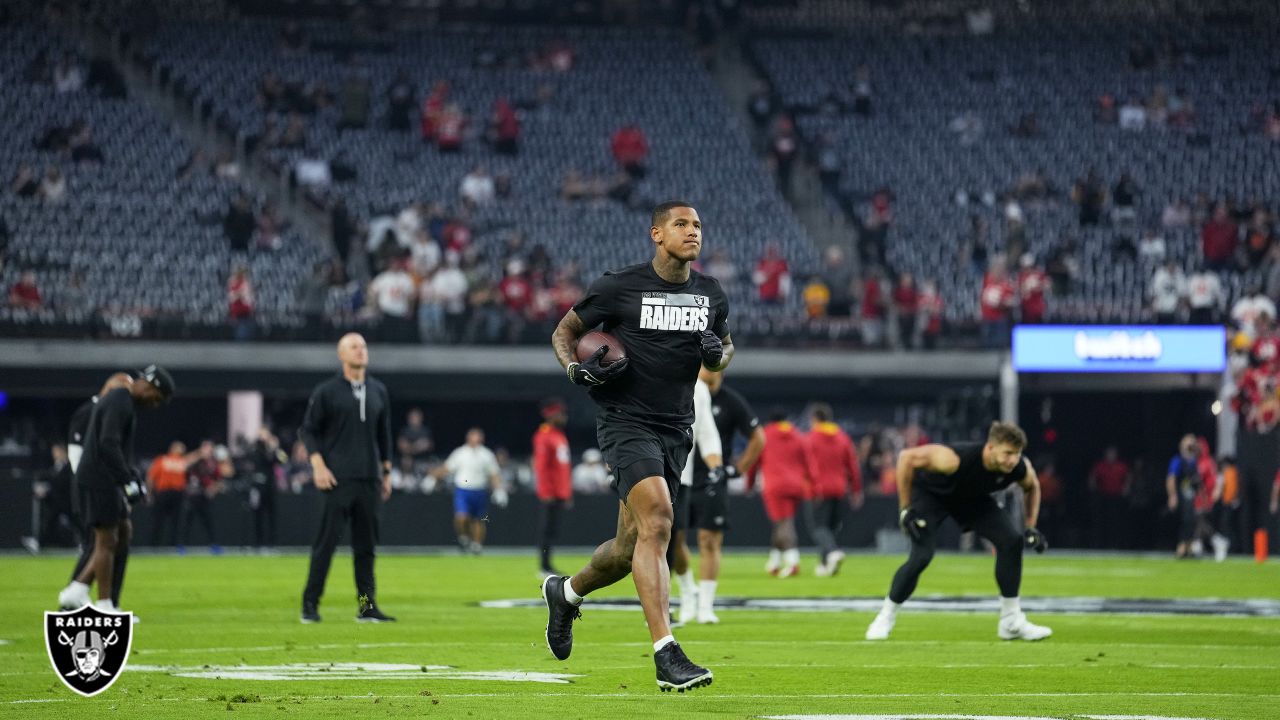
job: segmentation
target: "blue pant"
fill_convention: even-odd
[[[486,517],[489,501],[489,494],[487,490],[454,489],[454,508],[455,514],[461,514],[477,519]]]

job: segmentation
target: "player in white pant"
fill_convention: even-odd
[[[710,391],[705,383],[699,378],[694,387],[694,411],[695,417],[693,427],[694,445],[685,464],[681,475],[671,542],[673,553],[672,571],[680,588],[681,606],[678,621],[681,625],[697,620],[701,622],[715,622],[710,603],[706,604],[705,613],[699,609],[698,587],[694,580],[686,541],[689,517],[688,509],[693,478],[694,456],[699,455],[711,473],[722,474],[722,443],[713,417]]]

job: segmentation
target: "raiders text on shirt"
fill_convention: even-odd
[[[640,328],[667,331],[705,331],[709,325],[709,300],[708,296],[677,293],[645,292],[641,299]]]
[[[598,326],[617,337],[626,349],[630,367],[617,379],[589,390],[592,399],[605,411],[621,413],[637,421],[688,428],[693,422],[693,388],[701,363],[699,331],[710,330],[722,339],[729,334],[727,297],[715,279],[692,270],[687,281],[673,284],[660,277],[648,261],[606,273],[595,281],[573,309],[588,329]]]

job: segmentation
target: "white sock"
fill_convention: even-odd
[[[1000,614],[1002,618],[1004,616],[1021,612],[1020,605],[1020,597],[1014,597],[1010,598],[1002,597],[1000,598],[1001,608]]]
[[[889,617],[896,617],[896,614],[901,606],[901,604],[893,601],[887,597],[884,600],[882,608],[880,612]]]
[[[782,561],[782,551],[775,548],[771,548],[767,564],[771,566],[780,566]]]
[[[713,609],[717,584],[717,580],[701,580],[699,583],[698,595],[699,611],[703,613],[710,613]]]
[[[563,584],[564,589],[563,594],[565,599],[572,604],[579,605],[583,602],[583,596],[581,596],[575,592],[571,585],[571,579],[567,579]]]
[[[791,548],[783,552],[783,565],[788,567],[798,565],[800,560],[799,548]]]
[[[79,593],[88,593],[90,589],[90,585],[77,581],[72,580],[67,587],[67,591],[73,591]]]
[[[675,642],[673,635],[669,635],[665,636],[654,643],[654,649],[655,653],[659,651],[667,645]]]
[[[115,611],[116,609],[112,600],[108,598],[106,599],[100,599],[95,602],[94,605],[97,609],[107,611]]]
[[[696,594],[697,590],[697,586],[691,570],[687,570],[684,574],[678,575],[676,577],[679,587],[681,596],[687,596]]]

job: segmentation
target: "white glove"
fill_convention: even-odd
[[[506,508],[508,504],[509,498],[508,494],[504,488],[496,488],[491,495],[492,502],[499,508]]]

